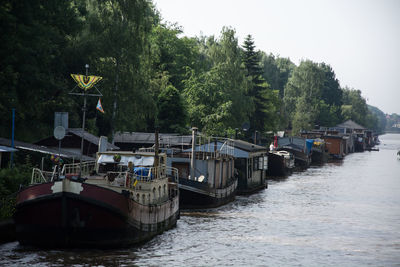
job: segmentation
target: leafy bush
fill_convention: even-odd
[[[21,185],[28,185],[30,181],[32,168],[28,160],[28,163],[23,165],[17,166],[12,169],[0,169],[0,219],[11,218],[15,210],[16,193],[17,193]]]
[[[27,169],[24,165],[20,167],[16,167],[12,169],[1,169],[0,172],[0,197],[3,198],[14,193],[18,191],[20,187],[20,185],[28,185],[30,181],[31,175],[31,169]]]

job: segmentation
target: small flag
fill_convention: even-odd
[[[96,108],[98,110],[103,113],[104,113],[103,107],[102,107],[100,98],[99,98]]]

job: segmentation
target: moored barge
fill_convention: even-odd
[[[253,144],[240,140],[234,140],[235,173],[237,171],[238,180],[237,195],[248,195],[264,189],[268,186],[266,178],[267,174],[268,164],[268,149],[265,147]]]
[[[295,160],[293,154],[287,151],[286,151],[280,150],[282,151],[270,151],[268,155],[268,166],[267,175],[271,177],[284,177],[289,175],[293,172],[295,165]]]
[[[213,139],[202,136],[198,136],[194,127],[192,137],[192,148],[177,152],[168,155],[168,165],[178,169],[179,176],[180,204],[181,209],[196,209],[198,210],[218,207],[234,200],[236,193],[238,181],[234,170],[233,141],[229,139],[221,140]],[[196,141],[198,139],[203,141]]]
[[[57,172],[49,173],[34,169],[31,185],[21,190],[18,195],[15,217],[17,240],[23,245],[29,245],[51,247],[117,247],[126,246],[146,241],[168,229],[175,226],[179,216],[179,195],[177,183],[177,170],[166,167],[166,154],[144,152],[140,153],[114,151],[98,153],[96,162],[87,162],[83,165],[78,164],[64,165],[61,175],[57,177]],[[79,179],[79,172],[83,175]]]

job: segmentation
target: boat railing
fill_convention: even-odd
[[[220,149],[220,153],[226,154],[227,155],[234,156],[234,141],[231,139],[226,139],[224,143],[222,145]]]
[[[234,140],[228,138],[210,137],[200,135],[197,136],[196,145],[195,152],[196,150],[196,158],[201,159],[201,158],[205,159],[209,159],[228,158],[234,156]]]
[[[170,179],[170,181],[178,184],[179,182],[179,172],[177,168],[171,167],[165,167],[166,169],[167,175]]]
[[[167,177],[167,173],[171,173],[174,177],[178,175],[174,173],[177,172],[177,168],[167,167],[165,165],[161,165],[156,168],[157,167],[136,167],[130,175],[131,178],[142,182],[151,182],[157,179],[162,179]]]
[[[78,163],[68,164],[64,164],[61,172],[63,175],[72,174],[76,174],[81,173],[82,176],[86,176],[90,174],[95,168],[95,161],[89,161],[85,162],[82,162],[82,164]]]
[[[142,183],[151,183],[158,179],[164,179],[168,178],[170,182],[178,183],[178,168],[168,167],[164,165],[156,168],[152,167],[140,169],[135,172],[125,171],[121,172],[115,171],[111,171],[107,172],[106,178],[111,186],[126,187],[135,190],[138,182]],[[158,175],[155,174],[158,173]]]
[[[54,174],[52,173],[54,172],[46,172],[41,170],[37,168],[33,168],[32,172],[31,183],[32,184],[36,184],[45,183],[51,180]]]

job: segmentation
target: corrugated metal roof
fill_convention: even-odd
[[[86,131],[84,133],[84,139],[93,144],[97,145],[99,144],[99,140],[100,138]],[[82,137],[83,133],[82,128],[70,128],[66,130],[68,132],[66,133],[71,133],[80,137]],[[107,148],[112,150],[116,150],[120,148],[108,142],[107,143]]]
[[[137,143],[154,144],[155,133],[131,132],[117,132],[114,137],[114,143]],[[182,136],[177,134],[161,133],[159,135],[159,140],[160,146],[166,147],[175,146],[190,146],[192,142],[192,136],[188,135]],[[233,140],[235,148],[237,148],[247,152],[261,151],[264,150],[268,151],[269,150],[265,147],[253,144],[245,141],[239,140]]]
[[[268,151],[269,150],[265,147],[257,145],[241,140],[234,140],[233,139],[235,148],[238,148],[246,151],[251,152],[257,151],[264,150]]]
[[[133,132],[117,132],[114,137],[114,143],[136,143],[143,144],[141,143],[150,144],[154,144],[155,140],[155,133]],[[191,136],[180,136],[177,134],[159,133],[159,139],[160,145],[186,145],[191,144]]]
[[[19,150],[16,149],[11,147],[5,146],[0,146],[0,152],[14,152]]]
[[[232,140],[234,145],[233,150],[233,156],[236,158],[249,158],[251,152],[255,152],[262,151],[268,152],[268,149],[264,147],[256,145],[253,144],[245,141],[239,140]],[[198,146],[196,146],[196,151],[208,151],[213,152],[215,148],[214,147],[215,142],[213,142],[209,144],[205,144]],[[217,144],[216,149],[219,150],[225,144],[222,142],[218,141]],[[184,150],[186,152],[191,152],[191,148]]]
[[[45,154],[59,155],[59,152],[57,149],[53,149],[43,146],[36,145],[19,141],[14,141],[14,146],[19,149],[21,150],[25,150],[37,152]],[[79,159],[80,158],[80,154],[79,154],[61,149],[61,157],[72,159],[75,158],[75,159]],[[0,145],[9,146],[11,146],[11,140],[9,139],[4,138],[0,138]],[[91,161],[95,160],[94,158],[83,155],[82,160],[85,161]]]

